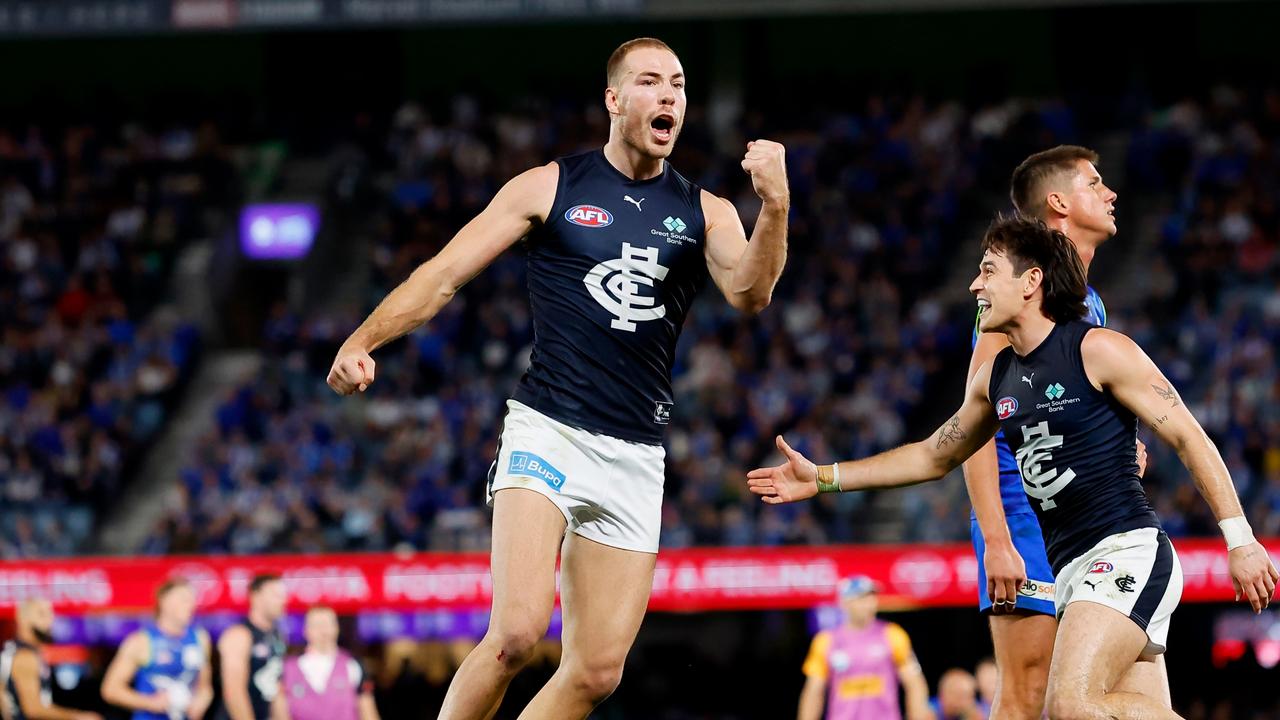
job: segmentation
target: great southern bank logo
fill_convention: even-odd
[[[611,215],[607,210],[597,206],[584,204],[575,206],[568,209],[565,214],[565,220],[580,226],[596,228],[606,227],[614,221]]]
[[[1051,400],[1056,400],[1062,397],[1065,392],[1065,388],[1059,383],[1054,383],[1047,387],[1045,391],[1045,396]]]
[[[508,473],[515,475],[522,475],[541,479],[550,487],[558,492],[562,489],[566,479],[562,473],[544,459],[535,454],[521,451],[512,452]]]
[[[669,216],[663,221],[663,224],[669,231],[677,233],[683,233],[687,226],[681,218]]]

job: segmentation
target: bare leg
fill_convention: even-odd
[[[657,555],[608,547],[572,533],[566,541],[562,561],[561,590],[564,624],[562,661],[555,674],[519,716],[521,720],[581,720],[614,691],[620,680],[626,656],[633,644],[646,611]]]
[[[1163,664],[1138,661],[1147,643],[1147,634],[1126,616],[1111,608],[1097,603],[1082,601],[1068,605],[1061,622],[1053,656],[1049,680],[1047,703],[1051,720],[1150,720],[1180,718],[1168,705],[1168,687]]]
[[[493,582],[493,597],[490,624],[485,636],[462,663],[452,681],[438,717],[442,720],[481,720],[493,717],[511,680],[531,659],[536,644],[546,633],[554,606],[555,594],[555,562],[566,526],[563,514],[549,499],[534,491],[509,487],[495,493],[491,559]]]
[[[1012,720],[1039,720],[1043,713],[1050,666],[1058,624],[1054,617],[1045,614],[1021,612],[1017,614],[989,616],[998,674],[998,689],[991,713],[991,717]]]

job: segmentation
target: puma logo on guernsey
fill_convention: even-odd
[[[1032,372],[1030,377],[1023,375],[1020,381],[1026,382],[1029,387],[1034,387],[1032,383],[1034,376],[1035,372]]]
[[[641,204],[646,198],[641,198],[638,200],[634,199],[629,195],[624,195],[624,201],[634,204],[637,208],[638,211],[642,211]]]

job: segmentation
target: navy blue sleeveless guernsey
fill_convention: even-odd
[[[1001,497],[1005,515],[1033,514],[1020,481],[1017,461],[1001,431],[997,433],[995,440],[998,461]],[[1087,286],[1086,291],[1084,320],[1101,327],[1107,327],[1107,317],[1105,305],[1094,288]],[[976,347],[980,335],[979,324],[981,317],[981,310],[975,318],[972,336],[972,349]],[[971,511],[971,518],[976,520],[976,512]]]
[[[1080,347],[1084,336],[1097,326],[1080,320],[1056,325],[1044,341],[1023,358],[1010,347],[1001,351],[993,362],[989,393],[1006,439],[1017,460],[1026,495],[1041,524],[1049,560],[1056,576],[1064,566],[1112,534],[1161,525],[1141,486],[1136,457],[1137,417],[1110,395],[1094,388],[1084,370]]]
[[[694,296],[706,282],[705,229],[699,187],[679,175],[667,162],[661,175],[647,180],[631,180],[612,166],[600,149],[557,160],[560,180],[548,220],[527,236],[528,282],[535,335],[530,367],[519,383],[514,399],[566,425],[634,442],[660,445],[673,408],[671,379],[676,343]]]
[[[249,662],[248,694],[255,720],[269,720],[271,704],[279,691],[284,665],[284,659],[287,648],[285,641],[279,630],[274,627],[267,631],[260,629],[246,618],[239,622],[251,632],[251,644]],[[220,720],[225,720],[230,717],[224,705],[219,716]]]
[[[27,716],[22,711],[12,673],[13,662],[18,652],[28,651],[34,653],[37,659],[39,671],[40,702],[45,707],[52,706],[52,675],[50,669],[38,647],[20,640],[14,639],[5,644],[3,651],[0,655],[0,676],[3,676],[4,688],[11,714],[11,720],[26,720]]]

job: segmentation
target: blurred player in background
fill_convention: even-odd
[[[978,692],[979,702],[984,718],[991,715],[998,689],[998,672],[996,664],[993,658],[985,658],[977,664],[974,674]]]
[[[206,631],[193,625],[196,603],[195,592],[187,580],[177,578],[165,582],[156,592],[156,620],[125,638],[104,677],[101,690],[103,699],[114,705],[133,710],[132,720],[201,720],[213,699],[212,672],[210,661],[210,640]]]
[[[54,613],[51,603],[45,600],[25,600],[17,607],[15,638],[7,643],[0,655],[0,679],[3,683],[6,709],[10,720],[103,720],[98,713],[60,707],[52,703],[52,673],[43,656],[44,645],[52,642]]]
[[[1039,519],[1055,581],[1055,603],[1060,620],[1045,699],[1052,718],[1174,718],[1163,656],[1171,617],[1183,590],[1180,563],[1140,483],[1136,443],[1138,417],[1176,450],[1218,521],[1227,543],[1229,571],[1238,594],[1258,613],[1270,603],[1279,576],[1265,549],[1254,539],[1221,456],[1166,378],[1145,353],[1128,337],[1083,321],[1086,282],[1082,263],[1068,237],[1035,219],[999,218],[986,233],[979,273],[970,288],[979,301],[981,331],[1006,333],[1012,344],[979,369],[958,412],[929,438],[867,459],[818,467],[777,438],[786,463],[748,473],[749,488],[769,503],[788,502],[827,492],[903,486],[941,478],[988,442],[1002,423],[1019,463],[1025,490]]]
[[[329,607],[317,606],[309,609],[305,617],[304,634],[307,642],[304,652],[285,661],[282,679],[282,701],[291,720],[380,720],[373,694],[373,681],[366,674],[358,661],[338,646],[339,628],[337,614]]]
[[[286,717],[281,703],[277,702],[286,646],[278,626],[284,615],[287,599],[286,588],[280,575],[265,574],[254,577],[249,586],[249,612],[244,620],[224,631],[218,641],[221,670],[221,682],[224,719],[229,720],[282,720]]]
[[[998,669],[997,692],[993,710],[997,717],[1019,720],[1035,720],[1041,716],[1056,628],[1053,576],[1038,521],[1023,489],[1017,461],[1001,432],[963,465],[967,487],[972,504],[971,534],[978,562],[979,609],[988,615]],[[1032,155],[1015,168],[1011,181],[1011,199],[1019,214],[1039,219],[1069,237],[1082,261],[1086,276],[1097,249],[1116,233],[1114,213],[1117,194],[1104,184],[1096,166],[1099,159],[1095,152],[1084,147],[1063,145]],[[979,333],[976,321],[968,380],[1010,343],[1003,333]],[[1099,294],[1091,287],[1086,287],[1085,320],[1100,327],[1107,324],[1107,312]],[[1145,465],[1145,451],[1139,443],[1140,474]]]
[[[976,682],[974,676],[964,669],[953,668],[943,673],[938,682],[937,696],[930,701],[930,707],[934,720],[986,720],[987,714],[981,709],[977,696]]]
[[[664,431],[674,412],[671,373],[677,340],[694,296],[710,277],[734,309],[753,314],[768,305],[785,261],[789,193],[782,145],[762,139],[749,143],[741,163],[762,203],[750,243],[733,205],[684,179],[666,161],[680,133],[686,111],[685,74],[676,53],[659,40],[644,38],[623,43],[607,61],[604,101],[611,120],[607,145],[530,170],[508,181],[482,213],[464,227],[438,255],[418,268],[375,309],[338,351],[327,382],[342,396],[367,389],[376,377],[372,351],[428,322],[467,282],[519,239],[527,239],[530,299],[535,335],[530,365],[509,404],[486,493],[493,507],[492,544],[493,605],[489,631],[455,674],[439,717],[449,720],[492,718],[512,678],[526,665],[537,642],[545,635],[555,603],[557,554],[562,558],[563,655],[560,667],[519,717],[560,720],[583,718],[615,690],[648,604],[658,547],[665,471]]]
[[[904,690],[907,720],[929,720],[927,682],[912,650],[909,637],[899,625],[877,619],[879,587],[866,576],[854,576],[840,582],[837,592],[846,621],[837,629],[819,632],[814,638],[802,669],[806,679],[800,698],[798,720],[893,720],[902,718],[899,708],[898,687],[900,682]]]

